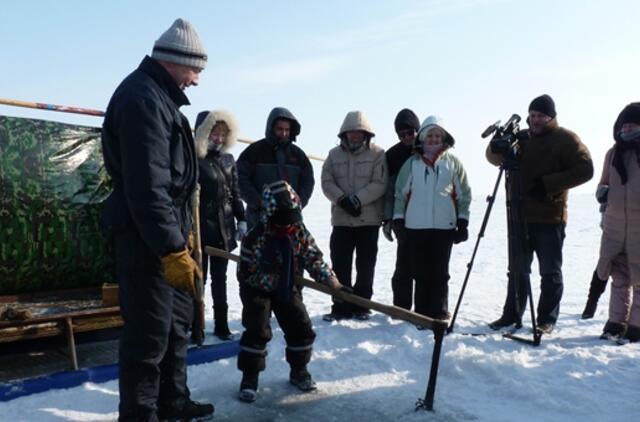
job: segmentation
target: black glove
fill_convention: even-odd
[[[453,244],[457,244],[468,240],[468,220],[464,219],[457,219],[457,227],[454,233],[453,238]]]
[[[354,196],[348,197],[346,195],[341,197],[338,201],[338,205],[342,208],[348,213],[353,216],[356,217],[360,216],[361,212],[360,203],[358,199],[357,203],[351,198],[358,198]]]
[[[385,220],[383,223],[382,227],[382,231],[384,236],[388,241],[393,242],[394,238],[393,239],[392,228],[392,220]]]
[[[405,228],[405,220],[403,219],[394,219],[392,225],[393,223],[393,229],[396,233],[396,235]]]
[[[608,200],[608,196],[609,186],[607,185],[599,185],[596,192],[596,198],[599,204],[606,204]]]
[[[538,178],[534,179],[533,184],[530,190],[529,191],[529,195],[533,198],[542,201],[546,198],[547,194],[547,192],[543,182],[541,178]]]

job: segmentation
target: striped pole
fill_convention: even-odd
[[[0,104],[14,106],[36,109],[55,111],[78,114],[97,116],[104,116],[105,114],[103,111],[91,109],[76,107],[34,102],[30,102],[0,98]]]
[[[30,102],[0,98],[0,104],[28,108],[45,110],[79,114],[95,116],[101,117],[105,115],[105,111],[83,108],[77,107],[43,103]],[[324,159],[316,156],[307,154],[308,158],[322,162]],[[238,142],[246,144],[252,144],[254,141],[243,139],[238,139]]]

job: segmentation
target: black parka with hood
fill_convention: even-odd
[[[266,137],[248,146],[240,155],[237,162],[240,192],[247,205],[247,219],[250,227],[254,226],[258,220],[263,185],[280,180],[286,180],[299,196],[303,207],[307,204],[312,194],[315,182],[311,163],[303,150],[294,144],[301,128],[300,124],[293,114],[287,109],[282,107],[275,107],[268,116],[265,133]],[[284,119],[291,122],[290,140],[282,144],[272,132],[277,119]]]

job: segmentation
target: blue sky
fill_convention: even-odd
[[[626,103],[640,100],[639,71],[640,1],[546,1],[522,2],[497,0],[451,1],[256,1],[42,1],[22,0],[3,5],[0,32],[2,43],[2,64],[0,72],[0,98],[6,98],[104,109],[116,85],[150,52],[154,41],[179,16],[193,22],[210,56],[208,68],[202,73],[200,86],[187,89],[192,105],[182,109],[193,122],[198,111],[224,107],[237,115],[243,138],[258,139],[263,136],[266,117],[273,106],[287,106],[303,123],[299,144],[309,153],[323,157],[337,142],[336,134],[346,112],[360,108],[367,114],[377,134],[375,141],[386,149],[396,142],[392,121],[400,108],[410,107],[423,119],[430,114],[442,115],[457,142],[455,152],[465,164],[476,198],[489,194],[498,171],[483,160],[486,142],[478,135],[492,122],[506,119],[515,112],[525,116],[530,99],[545,92],[555,98],[560,124],[576,132],[592,151],[598,179],[606,149],[612,144],[611,127],[618,113]],[[0,113],[100,126],[102,119],[0,106]],[[580,189],[583,193],[595,191],[595,180]]]

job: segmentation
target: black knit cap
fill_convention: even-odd
[[[416,114],[412,110],[405,108],[400,111],[395,118],[394,125],[396,133],[403,130],[412,129],[417,132],[420,127],[420,123],[418,118]]]
[[[535,111],[540,112],[552,118],[556,118],[556,113],[554,101],[549,95],[545,94],[536,98],[530,103],[529,107],[529,111]]]

